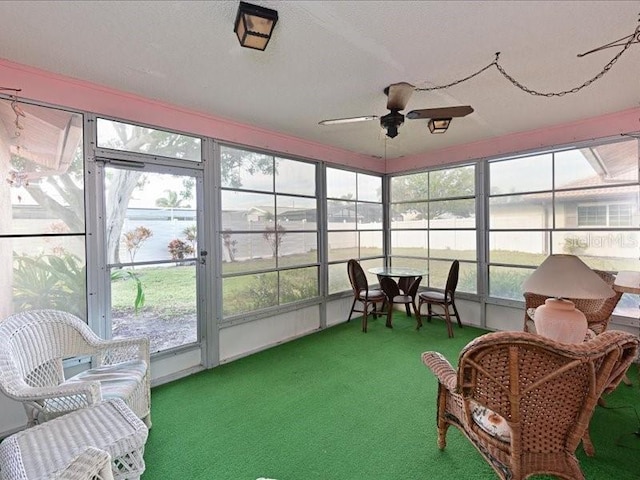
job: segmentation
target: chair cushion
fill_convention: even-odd
[[[430,300],[440,302],[444,302],[445,298],[445,297],[444,293],[436,291],[424,291],[419,294],[420,298],[424,300]]]
[[[380,290],[375,289],[372,289],[368,290],[368,297],[370,300],[377,299],[382,300],[385,298],[385,294]],[[367,291],[362,289],[359,294],[363,299],[367,293]]]
[[[413,301],[412,300],[411,296],[401,294],[396,296],[393,299],[393,303],[410,303]]]
[[[86,370],[68,379],[65,383],[71,383],[89,381],[100,381],[101,389],[103,399],[121,398],[126,399],[142,381],[147,371],[147,365],[145,361],[139,360],[133,360],[112,365],[108,365]]]
[[[510,442],[511,436],[511,429],[503,417],[491,410],[483,406],[473,403],[472,406],[472,419],[478,426],[488,434],[501,441],[506,442]]]

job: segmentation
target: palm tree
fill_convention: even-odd
[[[182,207],[183,199],[179,197],[177,192],[170,190],[165,190],[166,196],[156,199],[156,206],[163,208],[178,208]]]

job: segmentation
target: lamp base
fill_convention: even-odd
[[[574,303],[568,300],[552,298],[545,300],[545,304],[538,307],[535,312],[534,321],[537,333],[541,335],[563,343],[583,343],[588,328],[588,324],[585,315],[579,310],[575,309]]]

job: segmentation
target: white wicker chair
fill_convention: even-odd
[[[75,410],[96,404],[104,399],[122,398],[130,409],[150,427],[150,373],[149,342],[147,338],[108,340],[101,339],[80,319],[68,313],[54,310],[33,310],[12,315],[0,323],[0,390],[10,398],[22,402],[28,417],[28,427]],[[77,356],[92,356],[91,368],[67,379],[63,369],[63,359]]]

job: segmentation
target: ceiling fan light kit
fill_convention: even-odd
[[[438,118],[436,119],[429,119],[428,126],[430,133],[435,134],[440,134],[445,133],[449,126],[453,118]]]
[[[274,28],[278,19],[278,11],[240,1],[235,23],[234,30],[240,43],[244,47],[264,51],[271,37]]]
[[[404,116],[397,110],[392,110],[390,113],[380,118],[380,124],[383,128],[387,130],[387,136],[391,138],[395,138],[398,134],[398,127],[404,123]]]

